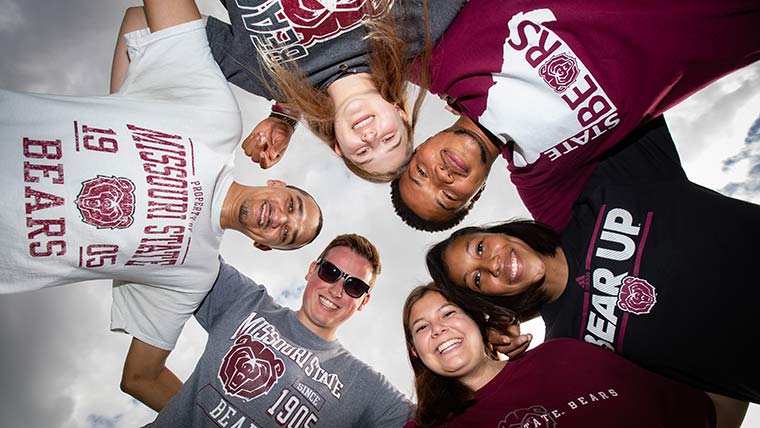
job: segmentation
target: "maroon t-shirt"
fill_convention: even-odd
[[[446,428],[567,428],[652,427],[685,428],[714,427],[716,423],[715,409],[709,397],[701,391],[645,370],[624,359],[611,351],[574,339],[555,339],[543,343],[520,358],[509,362],[496,377],[477,392],[476,403],[463,413],[442,425]]]
[[[562,0],[471,0],[464,7],[435,48],[431,60],[431,92],[448,97],[464,113],[482,125],[507,145],[503,151],[513,181],[525,205],[534,218],[561,230],[569,220],[571,208],[603,154],[637,126],[658,115],[716,79],[760,58],[760,6],[756,0],[635,0],[570,2]]]

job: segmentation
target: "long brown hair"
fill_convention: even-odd
[[[364,6],[367,18],[363,24],[367,30],[367,39],[369,54],[369,67],[373,83],[383,98],[390,103],[398,106],[408,112],[409,88],[409,79],[412,72],[418,73],[419,86],[426,89],[429,83],[428,64],[432,48],[427,0],[422,0],[425,31],[424,49],[417,57],[417,63],[408,57],[408,48],[410,44],[404,31],[399,31],[407,25],[419,25],[411,22],[406,22],[407,15],[404,11],[404,1],[397,0],[398,14],[390,12],[392,0],[368,0]],[[326,90],[311,86],[294,61],[286,64],[270,61],[266,69],[275,86],[272,90],[276,98],[292,109],[299,111],[313,134],[325,142],[333,150],[337,142],[334,125],[335,107]],[[369,173],[343,155],[342,160],[353,173],[371,182],[380,183],[388,182],[401,175],[409,160],[396,170],[383,173]],[[418,92],[412,107],[409,124],[405,122],[407,137],[407,160],[412,156],[414,130],[424,98],[427,91],[423,89]]]
[[[407,351],[409,360],[415,377],[414,381],[417,398],[417,407],[414,419],[415,428],[428,428],[436,426],[461,413],[475,402],[475,392],[456,379],[439,375],[428,368],[414,352],[413,334],[410,323],[411,308],[423,297],[430,292],[440,293],[446,299],[460,307],[478,325],[484,344],[484,350],[487,356],[493,359],[498,359],[496,352],[487,340],[486,330],[488,326],[487,319],[482,312],[472,311],[465,302],[457,302],[450,299],[434,282],[414,288],[405,301],[402,312]]]

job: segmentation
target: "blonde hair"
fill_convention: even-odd
[[[366,17],[363,25],[368,29],[366,38],[368,45],[370,75],[377,90],[386,101],[399,107],[408,112],[409,80],[412,72],[418,72],[420,88],[427,88],[429,79],[428,72],[428,64],[432,46],[427,1],[423,0],[423,14],[425,23],[425,37],[423,51],[415,57],[420,59],[417,66],[413,68],[414,61],[406,57],[409,41],[401,31],[397,18],[390,10],[391,0],[368,0],[364,5]],[[288,107],[299,111],[313,134],[325,142],[333,150],[337,143],[334,125],[335,107],[326,90],[313,87],[303,75],[295,62],[281,63],[269,61],[266,69],[275,86],[271,92]],[[381,183],[388,182],[401,175],[413,152],[414,130],[425,95],[427,90],[420,89],[412,106],[409,123],[405,122],[407,138],[406,160],[402,166],[394,171],[382,173],[370,173],[343,156],[343,161],[353,173],[370,182]],[[406,16],[403,1],[398,1],[400,19],[404,20]]]

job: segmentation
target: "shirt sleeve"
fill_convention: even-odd
[[[605,156],[594,172],[593,176],[586,187],[586,191],[593,190],[598,184],[626,185],[631,184],[660,182],[678,180],[686,180],[687,176],[683,170],[677,150],[665,120],[661,115],[632,131],[619,145],[611,149]]]
[[[207,37],[213,57],[227,81],[250,93],[272,100],[273,96],[269,86],[262,80],[268,77],[260,62],[260,55],[248,39],[249,35],[243,35],[240,40],[236,40],[236,34],[232,25],[210,16],[207,21]],[[236,17],[230,16],[231,20]]]
[[[115,280],[113,284],[113,300],[111,312],[111,330],[125,332],[146,343],[164,350],[173,350],[185,323],[193,313],[204,298],[207,290],[177,290],[137,283],[124,282]]]
[[[371,399],[367,408],[362,416],[363,420],[361,426],[371,428],[396,428],[403,427],[409,420],[413,418],[415,406],[381,374],[375,371],[370,369],[376,377],[376,386],[372,387],[373,394]]]
[[[237,302],[243,299],[255,299],[270,298],[265,287],[256,283],[251,279],[240,272],[237,269],[221,260],[221,265],[218,277],[211,290],[198,308],[195,314],[196,319],[202,327],[208,331],[222,316],[227,310]]]
[[[206,109],[235,112],[239,111],[236,101],[227,82],[213,58],[209,46],[203,21],[196,20],[151,33],[148,28],[125,34],[130,62],[124,84],[116,95],[120,96],[188,104]]]

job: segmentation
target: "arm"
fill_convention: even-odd
[[[277,117],[270,116],[261,121],[251,132],[248,137],[244,140],[242,146],[247,156],[251,158],[253,162],[258,163],[262,169],[267,169],[279,162],[288,147],[290,139],[295,129],[287,120],[290,119],[296,121],[300,119],[300,113],[294,110],[289,109],[279,104],[275,104],[273,108],[273,115]],[[281,119],[283,116],[285,120]]]
[[[126,10],[120,29],[114,53],[112,65],[110,85],[110,93],[116,93],[121,87],[125,78],[127,69],[130,61],[128,55],[126,42],[124,35],[133,31],[148,27],[143,7],[131,7]]]
[[[176,375],[165,366],[166,360],[171,351],[158,348],[141,341],[133,337],[125,362],[121,383],[121,389],[156,411],[160,411],[179,390],[183,384]]]
[[[741,401],[718,394],[707,392],[715,407],[717,416],[717,428],[739,428],[743,421],[749,405],[749,403],[745,401]]]
[[[202,18],[194,0],[144,0],[146,19],[151,32],[156,32],[174,26]]]

